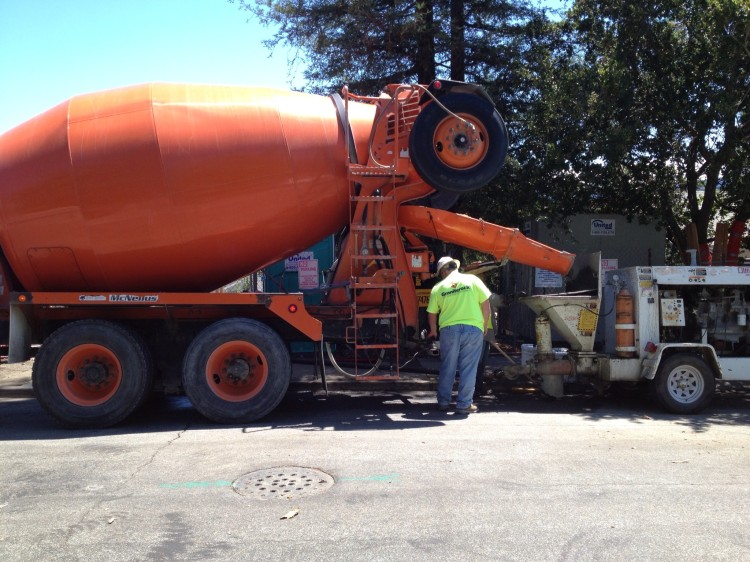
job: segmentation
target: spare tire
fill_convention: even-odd
[[[508,147],[508,136],[504,122],[492,103],[479,96],[463,93],[449,93],[437,99],[439,103],[433,100],[422,109],[413,126],[409,141],[410,155],[415,169],[425,182],[436,189],[457,192],[469,192],[485,186],[497,176],[504,163]]]

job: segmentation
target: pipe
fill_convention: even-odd
[[[507,260],[522,264],[541,268],[564,275],[569,273],[576,255],[567,252],[559,251],[526,237],[517,229],[512,229],[466,216],[427,207],[404,205],[399,208],[398,220],[401,225],[408,230],[418,234],[493,255],[498,260]]]
[[[561,398],[564,394],[564,390],[563,379],[561,375],[570,373],[565,370],[559,371],[555,367],[554,354],[552,350],[551,327],[549,319],[546,315],[541,315],[536,320],[535,325],[535,329],[537,341],[537,355],[536,372],[541,376],[541,388],[544,393],[555,398]]]

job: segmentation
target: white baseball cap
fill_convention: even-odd
[[[445,256],[440,258],[437,264],[436,273],[440,272],[442,268],[452,262],[456,264],[456,269],[460,268],[460,263],[459,261],[448,256]]]

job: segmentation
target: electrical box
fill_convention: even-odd
[[[661,306],[661,322],[662,326],[685,326],[685,316],[683,299],[679,298],[664,298],[660,300]]]

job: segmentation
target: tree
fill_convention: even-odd
[[[267,45],[270,49],[281,43],[295,50],[306,62],[306,89],[323,93],[337,90],[346,82],[355,93],[375,93],[387,83],[406,82],[428,83],[435,78],[448,78],[484,85],[508,123],[513,153],[529,145],[524,119],[533,102],[542,98],[540,74],[553,74],[555,69],[550,66],[551,40],[547,37],[555,29],[543,11],[535,10],[524,0],[484,0],[473,2],[461,0],[355,0],[348,2],[333,0],[263,0],[251,1],[235,0],[265,23],[279,28]],[[508,159],[507,170],[496,183],[478,192],[463,196],[460,209],[495,222],[517,225],[520,210],[526,215],[533,215],[542,207],[525,182],[523,159],[514,156]],[[555,41],[561,41],[559,32],[555,32]]]
[[[489,68],[512,57],[513,53],[504,51],[509,39],[533,12],[521,2],[482,0],[478,2],[466,2],[462,0],[256,0],[234,0],[242,7],[257,16],[263,24],[276,26],[279,30],[267,44],[270,49],[282,44],[292,48],[305,62],[306,90],[329,92],[338,89],[345,83],[357,93],[375,93],[388,83],[429,83],[436,78],[450,78],[455,80],[481,82]]]
[[[712,220],[718,211],[746,218],[750,209],[750,192],[747,173],[750,132],[747,109],[750,92],[750,8],[745,0],[668,0],[652,5],[632,0],[577,0],[566,18],[549,35],[550,57],[547,70],[539,73],[538,95],[524,114],[524,143],[516,152],[518,174],[515,181],[525,181],[539,199],[536,210],[552,217],[577,209],[598,212],[611,212],[655,218],[666,228],[670,238],[679,250],[686,248],[683,232],[686,217],[697,225],[700,243],[708,241]]]
[[[750,219],[750,176],[748,172],[750,73],[750,7],[746,0],[664,0],[652,5],[636,0],[576,0],[564,19],[556,20],[522,0],[406,0],[234,0],[279,30],[267,46],[289,45],[306,61],[307,90],[329,92],[347,82],[353,91],[372,94],[389,82],[428,82],[436,77],[470,81],[485,86],[507,122],[512,142],[505,171],[489,188],[463,196],[458,209],[503,224],[515,225],[525,218],[557,218],[583,212],[619,213],[659,221],[678,250],[685,250],[684,224],[696,223],[700,242],[707,242],[716,213]]]

